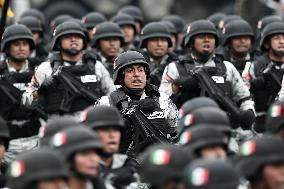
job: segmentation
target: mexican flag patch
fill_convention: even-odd
[[[162,149],[161,149],[154,151],[150,156],[150,161],[152,164],[159,165],[165,165],[169,163],[170,161],[171,153],[169,151]]]

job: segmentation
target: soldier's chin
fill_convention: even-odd
[[[283,57],[284,55],[284,51],[274,50],[273,49],[273,53],[278,57]]]
[[[26,61],[27,57],[19,57],[11,59],[16,63],[21,63],[25,61]]]
[[[76,49],[63,49],[64,52],[69,55],[74,56],[79,54],[80,52],[80,50]]]

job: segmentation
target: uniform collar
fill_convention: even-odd
[[[7,67],[9,72],[16,72],[21,73],[25,72],[29,70],[28,61],[27,59],[24,64],[20,70],[18,71],[14,68],[10,66],[9,61],[9,59],[6,60]]]

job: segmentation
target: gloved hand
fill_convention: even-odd
[[[133,182],[135,182],[137,181],[137,177],[136,179],[133,169],[129,167],[123,167],[116,170],[114,170],[111,172],[115,175],[112,179],[113,185],[117,188],[123,188],[123,187],[128,185]]]
[[[44,93],[45,90],[51,87],[51,86],[55,81],[54,77],[52,76],[50,76],[46,78],[45,79],[41,85],[38,91],[38,93]]]
[[[143,99],[138,102],[138,103],[140,106],[140,108],[141,110],[146,112],[150,112],[154,111],[154,110],[156,107],[157,106],[155,100],[150,98],[145,98],[147,99]]]
[[[265,85],[265,80],[266,80],[264,75],[260,76],[256,78],[251,81],[251,87],[252,89],[256,89],[263,88]]]
[[[176,80],[175,84],[186,88],[197,88],[198,86],[198,80],[196,79],[192,76],[188,76],[186,77],[181,78],[177,80]]]
[[[240,115],[240,125],[244,130],[251,129],[251,127],[255,121],[255,116],[254,112],[250,109],[248,110],[242,111]]]

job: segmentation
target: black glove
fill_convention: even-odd
[[[120,188],[120,189],[124,187],[125,186],[129,185],[130,183],[138,181],[137,180],[137,178],[135,178],[134,171],[131,167],[121,167],[121,168],[114,170],[111,172],[115,175],[112,179],[113,184],[116,188]]]
[[[198,86],[198,80],[196,79],[192,76],[188,76],[186,77],[181,78],[177,80],[176,80],[175,84],[176,82],[176,84],[186,88],[197,88]]]
[[[254,89],[260,89],[264,87],[265,87],[265,80],[266,80],[264,75],[260,76],[256,78],[251,81],[251,88]]]
[[[44,94],[47,89],[50,88],[55,81],[54,77],[52,76],[50,76],[46,78],[45,79],[41,85],[38,91],[38,93],[43,94]]]
[[[157,106],[155,100],[150,98],[145,98],[147,99],[143,99],[138,102],[139,106],[140,104],[140,109],[143,111],[147,112],[151,112],[154,111],[154,110]]]
[[[255,121],[255,115],[253,111],[249,109],[249,110],[242,111],[240,115],[240,125],[244,130],[251,129],[251,127]]]

